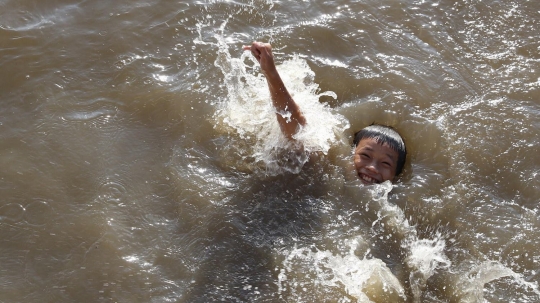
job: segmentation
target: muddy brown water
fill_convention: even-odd
[[[0,302],[538,302],[540,275],[540,2],[520,0],[500,1],[156,1],[50,1],[0,0]],[[278,150],[287,144],[278,136],[264,81],[252,59],[240,49],[255,40],[272,42],[276,59],[296,99],[302,103],[312,129],[304,138],[311,160]],[[396,183],[364,187],[351,174],[353,132],[374,122],[392,125],[404,136],[409,152],[405,172]]]

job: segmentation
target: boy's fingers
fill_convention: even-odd
[[[260,61],[262,56],[269,56],[270,54],[270,45],[268,44],[263,43],[259,42],[253,42],[252,46],[247,45],[242,47],[244,49],[242,50],[247,50],[251,51],[252,55],[259,61]]]

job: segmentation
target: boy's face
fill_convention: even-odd
[[[388,180],[393,180],[397,167],[398,153],[386,144],[379,144],[374,138],[365,138],[360,141],[355,149],[354,158],[354,164],[359,178],[365,185],[369,185],[377,183],[381,183]]]

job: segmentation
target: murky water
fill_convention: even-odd
[[[540,302],[540,2],[523,0],[393,1],[115,1],[54,1],[0,0],[0,302]],[[403,177],[395,184],[362,187],[352,174],[352,133],[373,122],[393,125],[404,137],[410,152]],[[280,135],[259,68],[241,47],[255,40],[271,42],[284,79],[308,118],[303,152],[287,152],[287,143]]]

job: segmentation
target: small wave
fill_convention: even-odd
[[[73,112],[66,115],[63,117],[67,120],[74,121],[85,121],[97,119],[98,117],[109,118],[115,114],[116,112],[112,110],[97,110],[95,111],[89,111]]]
[[[96,126],[106,124],[116,117],[118,112],[118,105],[111,101],[98,99],[96,100],[92,100],[85,102],[79,102],[74,104],[70,107],[70,111],[65,113],[61,114],[61,119],[65,121],[72,122],[90,122],[91,124]],[[59,111],[64,108],[58,108]]]
[[[485,285],[496,280],[506,277],[512,278],[517,285],[517,286],[528,290],[533,293],[537,300],[540,299],[540,291],[537,284],[526,281],[522,275],[516,273],[498,262],[492,261],[487,261],[474,265],[471,269],[460,277],[460,280],[455,287],[460,297],[460,302],[485,302],[484,295]],[[520,301],[522,302],[533,302],[528,300]]]
[[[28,31],[56,25],[60,23],[65,23],[74,18],[81,12],[80,7],[76,4],[73,4],[55,8],[51,7],[42,7],[41,10],[44,13],[37,13],[35,8],[31,9],[22,8],[18,10],[15,10],[11,13],[2,15],[3,23],[1,27],[15,31],[20,32]]]

